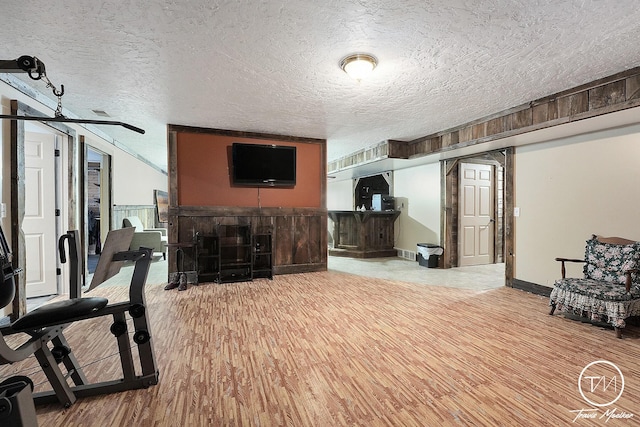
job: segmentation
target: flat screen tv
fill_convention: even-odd
[[[257,186],[274,186],[291,187],[296,185],[296,146],[265,145],[261,144],[232,143],[232,180],[234,185]]]

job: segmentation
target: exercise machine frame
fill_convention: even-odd
[[[118,263],[115,270],[119,271],[119,266],[125,261],[135,262],[129,289],[129,301],[109,304],[100,309],[70,318],[65,318],[63,323],[58,323],[52,318],[49,324],[44,324],[29,330],[14,330],[11,325],[0,328],[0,364],[14,363],[25,359],[33,354],[38,361],[53,389],[33,394],[35,404],[59,402],[66,407],[72,405],[78,397],[84,397],[149,387],[158,383],[159,375],[154,354],[150,324],[144,290],[152,256],[152,249],[140,248],[140,250],[115,252],[110,260],[103,262]],[[123,377],[119,379],[94,383],[89,383],[80,366],[63,333],[64,329],[72,323],[102,316],[113,316],[113,322],[110,329],[117,341]],[[68,240],[71,254],[77,255],[70,257],[71,271],[77,271],[80,251],[78,232],[74,229],[60,239],[60,249],[63,250],[63,240]],[[138,348],[141,375],[136,375],[131,343],[128,331],[127,315],[133,319],[134,332],[133,339]],[[29,334],[30,338],[14,350],[7,344],[4,337],[22,332]],[[80,281],[76,274],[71,274],[71,294],[80,295]],[[73,380],[74,386],[70,386],[65,375],[59,365],[64,365],[68,376]],[[109,236],[102,256],[108,254]],[[83,298],[71,298],[68,302]],[[113,230],[109,233],[119,232],[122,230]],[[49,342],[54,347],[49,349]]]

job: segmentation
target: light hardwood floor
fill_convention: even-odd
[[[581,397],[577,381],[584,366],[602,358],[617,364],[626,379],[623,394],[612,407],[635,415],[627,420],[611,419],[606,425],[638,425],[640,414],[637,397],[640,393],[640,335],[637,328],[630,328],[624,340],[616,339],[613,331],[548,314],[547,298],[508,288],[473,290],[382,280],[329,271],[285,276],[233,284],[191,286],[186,292],[164,291],[161,284],[147,286],[147,293],[154,345],[160,373],[160,384],[147,389],[81,399],[68,410],[54,404],[37,408],[38,420],[41,426],[354,426],[549,426],[570,425],[576,414],[570,411],[590,407]],[[118,374],[118,358],[99,359],[115,352],[115,341],[108,331],[110,319],[98,319],[70,325],[66,335],[91,380],[112,379]],[[0,379],[17,372],[30,375],[41,389],[48,386],[33,359],[0,368]],[[107,296],[111,302],[126,299],[126,286],[97,287],[91,294]],[[578,421],[577,425],[604,425],[604,419]]]

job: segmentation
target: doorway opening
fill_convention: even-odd
[[[11,129],[11,158],[10,173],[11,178],[10,238],[15,267],[22,269],[33,278],[35,274],[40,274],[38,265],[48,270],[53,269],[55,273],[55,291],[51,290],[46,291],[60,294],[68,292],[68,265],[60,263],[57,247],[58,238],[64,230],[76,228],[77,174],[77,164],[73,162],[76,157],[75,131],[63,124],[50,122],[44,124],[31,121],[28,127],[25,121],[12,120],[10,125]],[[32,216],[53,217],[55,226],[50,224],[43,227],[47,235],[40,239],[32,232],[30,247],[27,248],[25,232],[23,228],[25,216],[37,212],[43,212]],[[16,291],[12,306],[11,320],[15,320],[27,312],[27,286],[24,274],[17,276]],[[39,158],[53,153],[54,161],[54,178],[46,178],[35,170],[27,170],[25,163],[26,157],[31,156],[36,163]],[[43,203],[32,199],[27,207],[27,196],[31,197],[36,194],[30,183],[28,190],[26,184],[26,173],[31,174],[31,183],[42,187],[35,192],[53,191],[55,203]],[[19,115],[44,116],[44,114],[16,100],[11,100],[11,115]],[[26,134],[34,131],[55,140],[59,145],[57,149],[47,143],[25,143]],[[31,252],[40,251],[34,260],[34,255],[27,256],[27,251]],[[52,279],[37,278],[50,284]],[[48,151],[40,154],[38,150]],[[57,191],[55,184],[58,180]],[[45,162],[50,165],[51,160]]]
[[[87,273],[94,273],[101,253],[104,240],[110,228],[111,211],[110,206],[110,156],[86,144],[85,163],[85,178],[84,185],[85,189],[86,241]]]
[[[461,158],[449,159],[441,161],[443,218],[441,222],[444,247],[443,262],[445,268],[455,267],[465,265],[463,259],[466,255],[467,249],[484,239],[483,244],[485,248],[493,247],[493,254],[484,256],[482,260],[474,264],[491,263],[505,263],[505,277],[507,286],[511,283],[513,267],[510,255],[512,242],[510,234],[512,217],[508,214],[513,202],[512,188],[513,184],[513,148],[506,148],[500,150],[483,153]],[[491,195],[487,188],[478,190],[479,186],[467,185],[464,174],[464,164],[470,165],[477,175],[480,169],[492,172]],[[478,213],[483,208],[480,223],[473,225],[465,224],[461,219],[471,211]],[[485,197],[484,206],[471,205],[472,209],[461,202],[465,200],[465,191],[467,197],[476,201],[480,197]],[[464,233],[469,234],[470,240],[466,243]],[[474,169],[473,165],[484,165]],[[479,230],[480,234],[470,235]],[[467,178],[474,174],[467,173]]]

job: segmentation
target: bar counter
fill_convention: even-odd
[[[398,211],[328,211],[328,216],[333,222],[333,237],[334,241],[333,248],[329,248],[329,255],[362,258],[385,257],[394,257],[398,255],[394,247],[394,222],[401,213]]]

